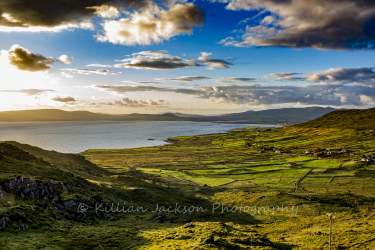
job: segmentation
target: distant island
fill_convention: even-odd
[[[289,125],[308,121],[319,117],[336,110],[335,108],[312,107],[306,108],[294,108],[272,109],[260,111],[250,111],[212,116],[190,115],[175,113],[153,114],[140,114],[136,113],[130,114],[113,114],[95,113],[87,111],[66,111],[58,109],[42,109],[32,110],[10,111],[0,112],[0,122],[14,122],[37,121],[123,121],[184,121],[207,122],[225,122],[246,123],[269,124],[284,124]]]

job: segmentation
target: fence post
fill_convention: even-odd
[[[327,213],[327,214],[329,217],[330,221],[329,226],[330,226],[329,239],[329,250],[331,250],[332,240],[332,219],[336,218],[335,217],[334,215],[332,218],[332,213]]]

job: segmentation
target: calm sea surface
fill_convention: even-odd
[[[54,150],[65,153],[78,153],[90,149],[115,149],[154,146],[166,144],[165,140],[171,137],[177,136],[222,133],[234,128],[238,128],[248,126],[263,126],[267,127],[272,125],[242,124],[213,123],[205,122],[165,122],[143,121],[128,121],[124,122],[102,121],[92,121],[88,122],[0,122],[0,141],[7,141],[11,140],[36,146],[49,150]]]

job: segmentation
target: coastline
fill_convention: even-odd
[[[268,126],[264,124],[226,123],[200,122],[184,122],[178,121],[174,122],[160,121],[153,122],[145,121],[91,121],[87,122],[83,121],[73,121],[67,122],[0,122],[0,141],[16,141],[20,143],[36,146],[46,150],[53,150],[63,153],[80,153],[90,149],[111,149],[134,148],[159,146],[171,143],[173,143],[173,137],[214,134],[229,132],[232,129],[240,128],[250,126]],[[276,125],[267,124],[272,128]]]

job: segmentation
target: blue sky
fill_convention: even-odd
[[[369,108],[375,105],[375,77],[374,66],[375,32],[375,3],[369,0],[317,1],[302,0],[264,1],[257,0],[181,1],[136,1],[136,7],[130,0],[104,1],[94,0],[89,7],[86,1],[77,1],[72,5],[65,1],[36,1],[6,0],[0,3],[0,105],[2,111],[25,109],[56,108],[67,110],[85,110],[110,113],[156,113],[175,112],[201,114],[215,114],[288,107],[323,106],[342,108]]]

